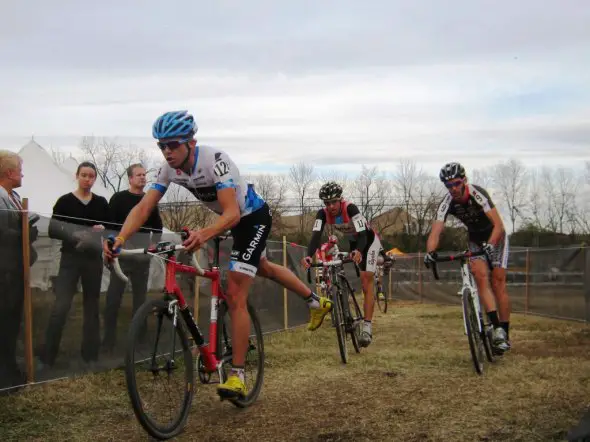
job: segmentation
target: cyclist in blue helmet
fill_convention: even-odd
[[[104,252],[108,260],[116,256],[113,252],[141,227],[165,193],[170,183],[175,183],[187,189],[206,206],[219,215],[213,223],[199,230],[191,231],[189,237],[183,244],[189,251],[198,249],[209,240],[231,229],[233,242],[228,275],[227,296],[231,319],[233,340],[232,372],[225,383],[218,386],[218,393],[222,398],[243,397],[247,394],[244,382],[244,366],[250,328],[246,300],[253,278],[257,275],[273,280],[305,299],[310,309],[311,318],[308,330],[315,330],[322,324],[324,317],[332,310],[332,303],[329,299],[317,296],[287,268],[270,262],[266,257],[266,243],[272,224],[272,219],[269,206],[243,178],[238,168],[226,152],[204,145],[198,145],[194,136],[198,129],[192,115],[183,110],[164,113],[153,123],[152,134],[166,160],[160,168],[156,181],[128,215],[112,248],[105,241]]]

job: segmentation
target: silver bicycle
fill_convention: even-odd
[[[437,256],[431,267],[434,276],[436,280],[440,280],[437,268],[437,262],[442,262],[459,261],[461,267],[462,287],[458,293],[462,299],[462,305],[463,321],[466,335],[467,335],[471,354],[475,370],[479,374],[483,374],[484,364],[484,352],[488,362],[494,362],[495,358],[492,346],[492,338],[493,328],[492,324],[484,322],[484,317],[481,307],[477,287],[469,266],[469,258],[479,256],[485,256],[488,265],[491,269],[491,263],[487,254],[483,251],[473,252],[467,251],[456,255]]]

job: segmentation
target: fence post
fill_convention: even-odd
[[[284,330],[288,329],[288,293],[286,288],[284,288],[283,291],[283,295],[284,317]],[[287,240],[285,235],[283,235],[283,266],[287,268]]]
[[[588,247],[584,244],[585,265],[584,270],[584,291],[585,295],[586,315],[586,322],[590,324],[590,252]]]
[[[389,300],[393,300],[392,295],[392,278],[393,268],[390,268],[389,272],[388,273],[388,298]]]
[[[422,272],[422,268],[420,264],[421,262],[421,252],[418,252],[418,258],[416,267],[418,272],[418,283],[419,287],[420,303],[423,303],[423,285]]]
[[[23,198],[22,203],[23,210],[21,218],[22,226],[23,269],[24,303],[24,334],[26,373],[27,383],[34,383],[34,378],[33,349],[33,344],[32,317],[33,319],[30,279],[30,251],[28,209],[28,198]]]
[[[528,315],[529,305],[529,292],[530,288],[529,284],[530,272],[530,249],[528,248],[526,249],[525,262],[525,300],[524,311],[525,315]]]

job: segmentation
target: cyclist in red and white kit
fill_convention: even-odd
[[[376,269],[378,256],[382,247],[378,236],[361,213],[356,205],[348,202],[342,198],[343,191],[341,186],[334,182],[328,182],[321,187],[319,194],[320,199],[324,202],[325,208],[318,210],[314,224],[312,237],[307,252],[307,256],[302,259],[302,264],[306,269],[312,264],[312,257],[318,248],[324,227],[329,224],[342,233],[349,240],[351,257],[360,266],[360,273],[362,289],[365,294],[364,301],[364,318],[358,343],[366,347],[372,342],[372,320],[374,308],[374,274]]]
[[[316,252],[316,258],[321,261],[325,262],[329,262],[333,260],[338,250],[337,243],[338,245],[338,239],[336,235],[330,235],[327,242],[321,245],[321,246]]]

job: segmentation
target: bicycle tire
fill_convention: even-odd
[[[257,367],[258,373],[253,387],[249,393],[243,398],[236,398],[228,399],[231,403],[240,408],[246,408],[255,402],[261,391],[264,378],[264,363],[265,359],[263,335],[260,323],[256,311],[248,301],[247,308],[250,317],[251,325],[254,329],[254,333],[256,337],[258,357],[257,362]],[[228,342],[232,339],[226,335],[232,333],[228,328],[224,326],[229,313],[227,303],[223,301],[219,305],[216,353],[219,361],[225,356],[231,355],[231,346],[227,347]],[[227,361],[231,364],[231,358]]]
[[[184,360],[185,382],[183,401],[181,411],[177,417],[168,425],[160,425],[148,416],[143,406],[137,386],[135,371],[135,346],[139,343],[144,321],[156,311],[162,312],[162,319],[166,318],[171,321],[171,316],[168,312],[168,302],[163,300],[148,300],[138,309],[132,320],[127,338],[127,345],[125,361],[125,373],[127,389],[136,418],[149,435],[159,440],[165,440],[175,437],[184,430],[187,421],[194,393],[194,382],[193,359],[187,335],[181,326],[182,322],[180,314],[175,329],[181,346],[182,356]]]
[[[485,352],[488,362],[492,363],[495,362],[496,358],[493,352],[491,332],[493,331],[490,328],[490,333],[487,332],[489,326],[485,325],[482,318],[481,322],[482,324],[482,338],[484,346]]]
[[[334,318],[337,337],[338,345],[342,363],[346,364],[348,355],[347,353],[345,323],[343,313],[343,309],[341,292],[339,289],[337,292],[335,287],[331,287],[330,291],[331,293],[330,299],[333,301]]]
[[[466,324],[468,342],[469,342],[470,351],[474,367],[476,372],[481,375],[483,372],[483,356],[480,345],[480,335],[479,330],[476,329],[478,319],[472,301],[472,294],[471,290],[467,288],[463,290],[462,299],[463,312]]]
[[[375,288],[375,296],[379,310],[383,313],[387,313],[388,304],[387,302],[387,298],[385,294],[382,290],[382,285],[380,282]],[[379,293],[383,293],[383,298],[379,298]]]

